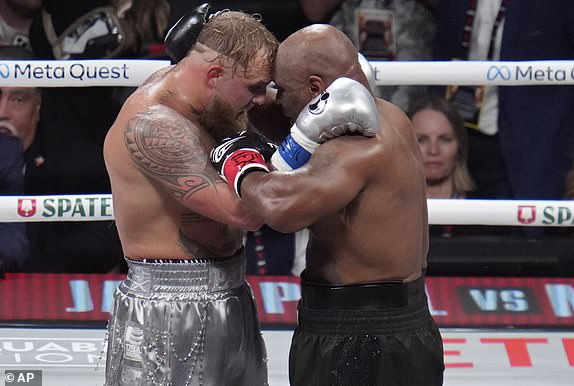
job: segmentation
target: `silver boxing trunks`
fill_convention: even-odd
[[[126,278],[118,287],[115,293],[108,326],[106,370],[106,386],[128,386],[158,385],[167,386],[201,385],[210,386],[252,386],[267,385],[266,349],[261,334],[253,295],[245,277],[245,259],[242,251],[233,257],[224,259],[179,262],[171,261],[154,262],[127,260],[129,270]]]

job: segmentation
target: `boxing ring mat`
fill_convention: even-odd
[[[574,332],[546,331],[471,330],[440,329],[445,343],[445,361],[446,365],[444,386],[539,386],[572,385],[574,378],[574,356],[571,351],[570,358],[564,351],[568,341],[574,342]],[[104,329],[57,329],[35,328],[7,328],[0,328],[0,373],[5,382],[0,385],[41,385],[37,383],[10,382],[10,376],[41,379],[43,386],[102,386],[104,381],[105,361],[101,360],[101,347],[105,334]],[[269,386],[289,386],[287,370],[288,353],[292,330],[264,330],[263,334],[268,352]]]

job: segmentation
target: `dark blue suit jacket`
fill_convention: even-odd
[[[565,174],[571,168],[574,151],[574,86],[520,86],[510,87],[500,86],[499,91],[499,138],[506,162],[514,197],[518,199],[557,199],[563,196]],[[574,60],[574,0],[515,0],[510,2],[504,24],[500,61],[551,60]],[[466,9],[469,0],[441,0],[438,19],[435,60],[466,59],[461,43]]]
[[[16,137],[0,134],[0,195],[20,195],[24,193],[23,160],[23,153],[21,141]],[[29,253],[29,243],[26,234],[25,223],[10,223],[0,222],[0,269],[5,270],[15,270],[19,269]]]

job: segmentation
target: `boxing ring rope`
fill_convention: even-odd
[[[486,85],[509,86],[538,85],[574,85],[574,61],[542,61],[371,61],[377,85]],[[168,60],[116,60],[16,61],[8,60],[0,61],[0,87],[89,87],[98,86],[137,87],[154,72],[170,65]],[[526,226],[555,226],[562,227],[574,225],[574,201],[549,200],[474,200],[428,199],[429,224],[460,225]],[[112,195],[57,195],[53,196],[0,196],[0,222],[83,221],[96,221],[113,220]]]
[[[482,200],[468,199],[464,200],[444,199],[428,199],[429,223],[447,225],[481,225],[504,226],[541,226],[566,227],[574,225],[574,201],[550,200]],[[114,219],[111,194],[96,194],[92,195],[62,195],[40,196],[0,196],[0,222],[34,222],[57,221],[105,221]]]
[[[377,85],[487,85],[510,86],[533,85],[574,85],[574,60],[568,61],[371,61]],[[80,87],[103,86],[121,86],[134,87],[139,85],[152,73],[171,64],[166,60],[115,60],[22,61],[0,60],[0,87]]]

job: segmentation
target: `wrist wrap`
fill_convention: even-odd
[[[293,126],[291,133],[283,141],[276,152],[272,155],[271,162],[277,170],[285,171],[297,169],[307,163],[311,157],[312,153],[316,150],[319,145],[305,136],[297,126]]]

